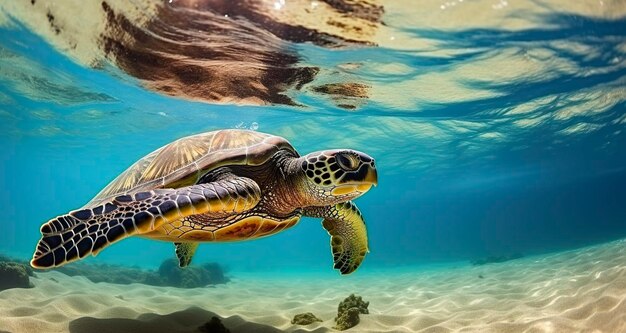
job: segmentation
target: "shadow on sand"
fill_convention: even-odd
[[[199,327],[203,325],[207,322],[214,316],[221,318],[223,324],[231,333],[248,332],[272,333],[274,332],[283,332],[276,328],[266,325],[249,322],[238,316],[233,316],[226,318],[222,318],[211,312],[196,307],[192,307],[185,310],[164,315],[160,315],[151,313],[142,314],[137,319],[115,318],[111,318],[101,319],[89,317],[83,317],[70,322],[69,329],[70,333],[124,333],[128,332],[147,333],[200,333]]]

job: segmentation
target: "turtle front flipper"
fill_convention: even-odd
[[[41,227],[41,237],[30,265],[37,268],[46,268],[55,267],[82,258],[91,253],[95,255],[105,247],[114,242],[129,236],[150,232],[163,225],[191,215],[201,214],[221,216],[240,213],[254,207],[260,199],[261,193],[257,183],[250,179],[239,176],[210,183],[194,185],[177,189],[161,189],[118,196],[109,201],[94,207],[74,211],[51,220]]]
[[[356,205],[351,202],[344,202],[332,206],[320,207],[309,207],[304,210],[304,215],[314,217],[320,217],[324,218],[322,224],[332,238],[330,242],[334,261],[334,268],[340,270],[341,274],[349,274],[355,271],[363,261],[367,252],[369,252],[366,226],[361,214]]]

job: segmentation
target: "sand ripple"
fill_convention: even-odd
[[[362,272],[351,277],[300,275],[263,275],[239,274],[231,283],[210,288],[182,289],[140,285],[118,285],[92,282],[80,277],[69,277],[57,272],[41,273],[34,279],[35,288],[0,291],[0,331],[19,332],[193,332],[213,315],[224,317],[224,323],[234,332],[331,332],[338,302],[353,291],[371,302],[369,315],[361,315],[361,323],[352,332],[420,332],[439,333],[460,332],[527,333],[586,332],[601,333],[626,332],[626,240],[601,245],[557,254],[526,258],[505,263],[475,267],[464,264],[439,268],[392,270],[373,273]],[[325,320],[305,327],[293,326],[290,321],[294,314],[311,311]]]

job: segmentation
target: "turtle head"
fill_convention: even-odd
[[[317,200],[319,204],[332,204],[340,202],[344,202],[355,198],[367,192],[373,185],[377,185],[377,171],[374,163],[374,159],[366,154],[358,151],[345,149],[343,150],[328,150],[311,153],[301,158],[301,166],[311,193]]]

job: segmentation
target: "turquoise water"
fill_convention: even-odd
[[[536,254],[564,250],[626,237],[626,195],[626,89],[626,19],[551,11],[526,18],[535,25],[510,30],[496,27],[464,27],[461,22],[453,29],[394,25],[394,16],[389,16],[389,26],[415,41],[427,40],[433,45],[361,46],[334,49],[307,43],[285,42],[301,62],[326,70],[326,80],[334,75],[371,87],[370,97],[356,98],[357,109],[342,108],[328,95],[315,94],[305,89],[291,92],[298,106],[276,104],[256,106],[208,103],[169,96],[150,89],[111,62],[97,67],[86,66],[20,20],[16,13],[0,31],[0,195],[4,210],[0,240],[0,252],[29,259],[39,238],[39,226],[50,218],[82,206],[130,164],[157,148],[183,136],[224,128],[249,128],[286,137],[301,154],[329,148],[349,148],[367,152],[377,160],[380,185],[356,201],[367,220],[371,252],[358,272],[377,271],[384,268],[466,261],[491,255]],[[200,245],[195,262],[217,261],[234,271],[281,272],[306,270],[329,275],[333,273],[327,235],[317,219],[304,218],[297,227],[265,239],[238,243],[215,243]],[[172,244],[134,238],[113,245],[88,262],[104,262],[153,268],[174,255]]]

